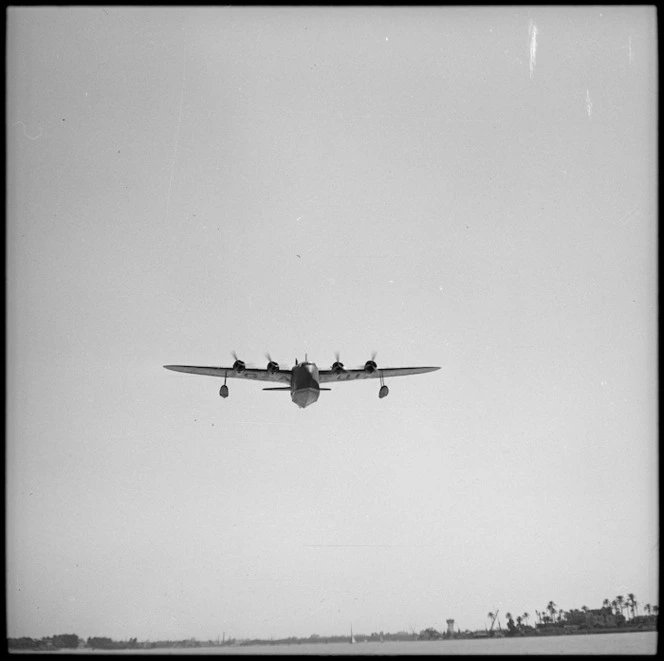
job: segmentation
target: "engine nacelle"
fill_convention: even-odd
[[[279,370],[279,365],[276,361],[270,360],[267,365],[267,371],[272,374],[278,372]]]
[[[335,361],[331,367],[332,372],[336,374],[339,374],[345,372],[344,365],[339,361]]]
[[[367,373],[371,373],[370,374],[375,372],[377,368],[377,364],[374,360],[370,360],[365,363],[364,369]]]
[[[246,366],[244,362],[238,359],[236,359],[233,365],[233,369],[236,373],[240,373],[244,371]]]
[[[229,390],[227,384],[226,386],[225,384],[221,386],[220,391],[219,393],[222,398],[227,398],[229,394]]]

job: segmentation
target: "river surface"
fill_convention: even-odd
[[[138,655],[163,654],[186,655],[226,654],[237,655],[578,655],[606,655],[610,654],[629,655],[655,655],[657,647],[658,632],[642,632],[638,633],[625,633],[491,639],[468,639],[444,641],[370,642],[362,642],[351,645],[347,643],[310,643],[287,645],[261,645],[178,649],[124,650],[111,651],[101,650],[67,650],[67,653],[90,654],[129,654]]]

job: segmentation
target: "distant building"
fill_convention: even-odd
[[[620,613],[614,614],[611,609],[607,607],[597,609],[587,609],[585,612],[577,609],[573,609],[566,614],[565,623],[568,626],[586,628],[612,628],[620,626],[625,622],[625,618]]]
[[[448,619],[446,620],[447,626],[447,635],[450,636],[454,634],[454,619]]]

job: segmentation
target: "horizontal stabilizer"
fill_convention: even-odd
[[[268,388],[264,388],[261,390],[268,391],[291,391],[291,387],[266,387]],[[332,390],[329,388],[322,388],[322,387],[318,389],[322,391],[324,390],[327,391]]]

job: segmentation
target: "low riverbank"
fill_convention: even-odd
[[[628,627],[598,628],[582,629],[560,628],[555,628],[539,629],[524,633],[508,634],[501,632],[497,635],[489,635],[485,632],[475,632],[468,634],[457,634],[449,639],[475,639],[526,638],[534,638],[556,636],[583,635],[620,634],[629,633],[636,633],[657,632],[656,626],[632,628]]]
[[[164,648],[121,650],[93,650],[89,648],[54,651],[54,655],[61,654],[148,655],[152,654],[167,655],[315,655],[392,656],[415,655],[539,655],[655,655],[657,648],[658,632],[620,632],[626,635],[617,636],[605,633],[597,635],[565,635],[475,639],[460,639],[421,641],[364,642],[355,644],[343,643],[322,643],[241,645],[188,648]],[[12,649],[12,653],[30,654],[30,650],[18,651]]]

